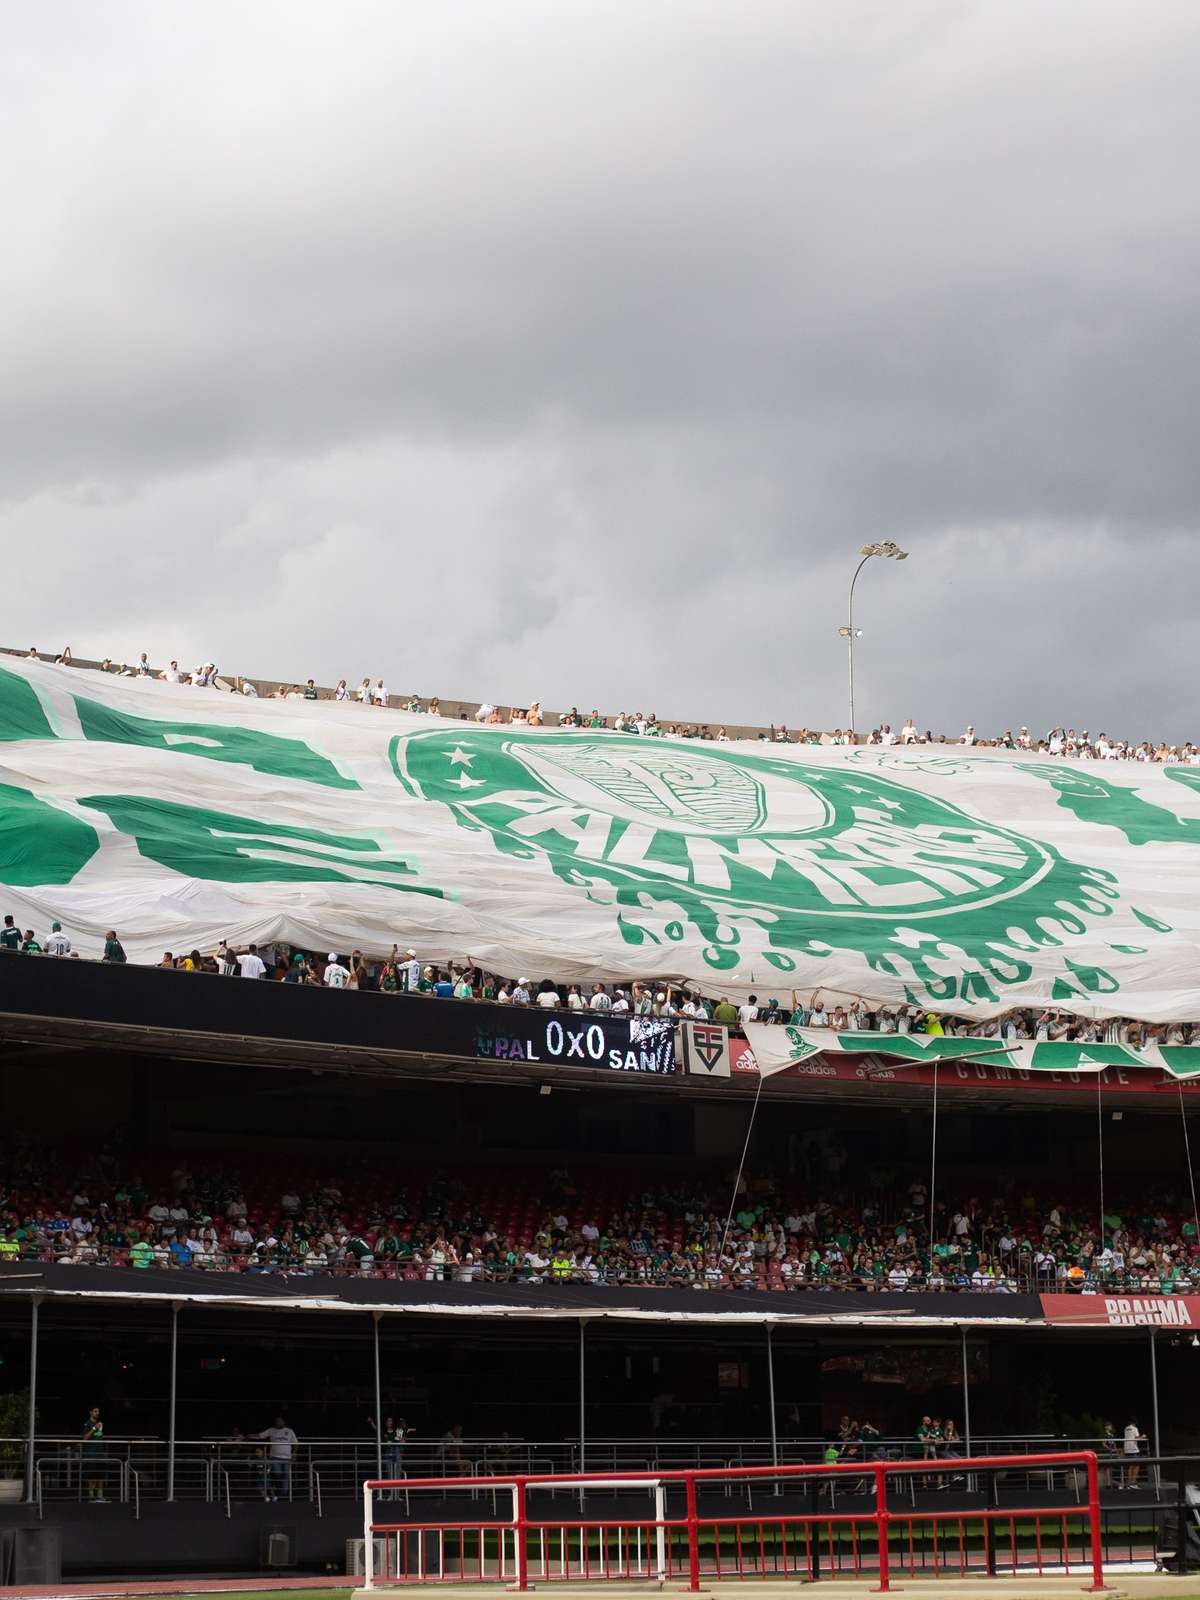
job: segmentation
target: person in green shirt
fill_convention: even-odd
[[[82,1470],[91,1474],[86,1480],[87,1498],[98,1503],[104,1503],[104,1482],[99,1464],[104,1454],[104,1427],[98,1407],[92,1407],[82,1431],[81,1455],[84,1459]]]
[[[21,948],[23,953],[34,955],[42,952],[42,948],[35,936],[33,930],[27,930]]]
[[[15,925],[14,918],[10,913],[4,916],[4,925],[0,932],[0,951],[9,951],[13,953],[19,953],[22,941],[20,931]]]
[[[313,701],[318,700],[318,693],[314,681],[311,677],[307,682],[303,692],[303,699]]]
[[[738,1018],[737,1010],[731,1003],[727,997],[722,996],[720,1000],[713,1009],[712,1018],[713,1022],[726,1026],[732,1026],[736,1025]]]
[[[117,964],[124,964],[128,959],[114,929],[106,932],[102,961]]]
[[[130,1265],[136,1268],[149,1268],[154,1262],[154,1250],[150,1243],[143,1239],[137,1239],[130,1249]]]

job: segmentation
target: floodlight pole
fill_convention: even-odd
[[[854,672],[854,651],[855,631],[853,619],[853,600],[856,583],[863,568],[871,558],[878,556],[901,561],[907,559],[907,554],[893,541],[883,541],[862,546],[860,561],[854,571],[849,587],[847,625],[838,632],[846,638],[848,654],[848,677],[850,730],[852,734],[855,724]]]
[[[850,584],[848,600],[848,621],[846,632],[848,655],[848,679],[850,730],[855,728],[854,654],[853,596],[858,577],[863,568],[875,553],[873,549],[863,555],[855,570]]]

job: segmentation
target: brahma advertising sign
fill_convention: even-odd
[[[1200,1296],[1166,1295],[1103,1295],[1053,1294],[1040,1296],[1043,1313],[1047,1321],[1059,1325],[1090,1326],[1142,1326],[1180,1328],[1200,1327]]]

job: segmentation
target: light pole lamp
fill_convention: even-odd
[[[848,668],[850,731],[855,727],[854,687],[854,640],[861,636],[861,630],[855,629],[853,619],[853,602],[855,586],[862,569],[872,557],[882,557],[902,561],[907,559],[907,553],[892,541],[883,541],[862,546],[860,561],[855,569],[849,588],[847,625],[838,629],[839,636],[846,639],[848,652]]]

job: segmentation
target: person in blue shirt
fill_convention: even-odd
[[[178,1238],[172,1240],[169,1251],[172,1266],[183,1267],[192,1267],[192,1256],[184,1241]]]
[[[433,987],[435,995],[440,998],[451,998],[454,992],[453,985],[443,970],[438,975]]]

